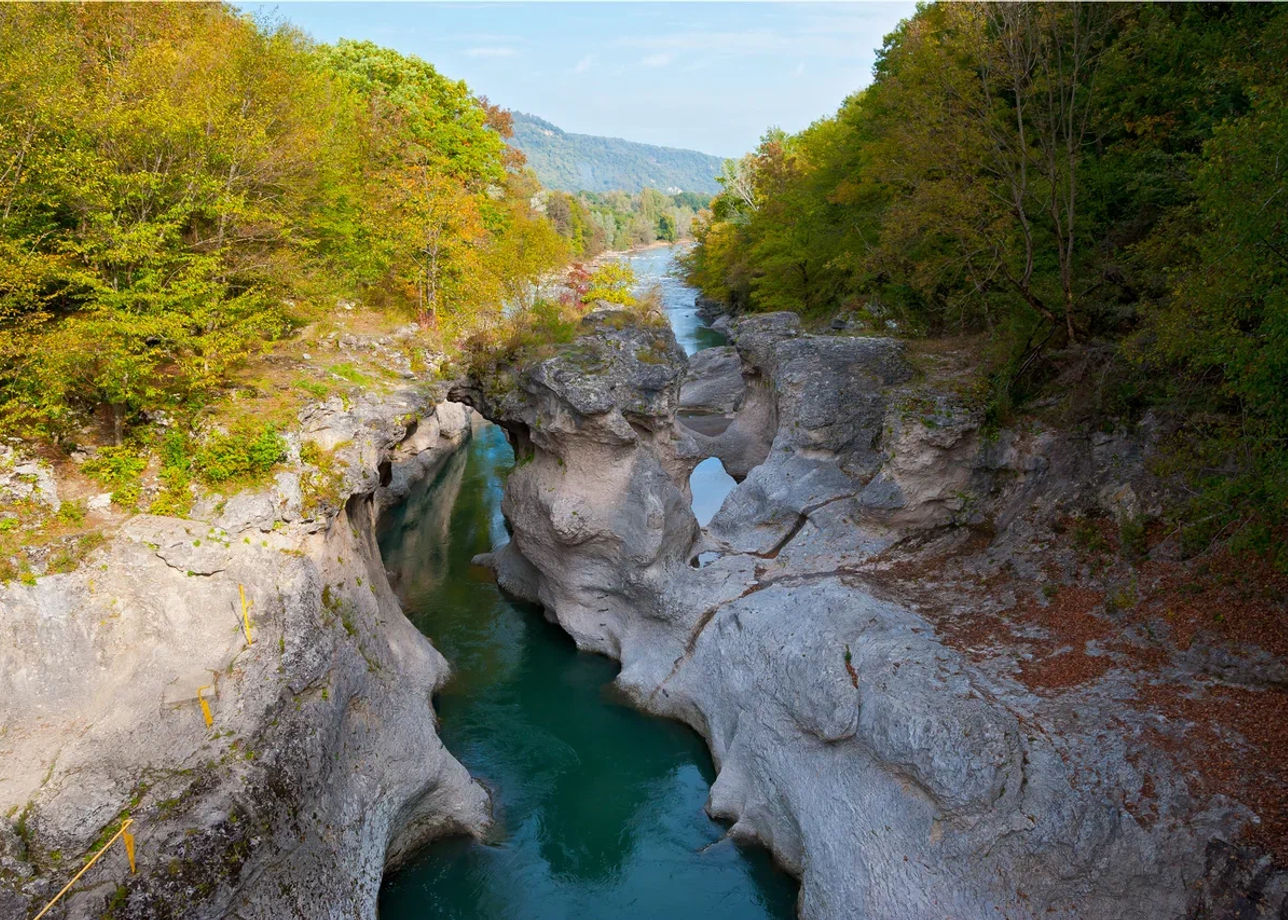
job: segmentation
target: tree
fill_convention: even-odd
[[[669,242],[674,242],[678,239],[678,234],[675,217],[669,213],[663,213],[658,218],[656,234],[657,239]]]
[[[582,304],[592,304],[600,301],[629,306],[636,302],[633,291],[637,279],[629,264],[619,261],[609,261],[595,268],[589,275],[580,297]]]
[[[1163,363],[1208,420],[1185,433],[1200,469],[1203,538],[1225,530],[1243,544],[1273,552],[1281,568],[1288,569],[1288,552],[1281,536],[1288,523],[1288,121],[1288,83],[1280,64],[1288,48],[1288,15],[1280,14],[1259,37],[1263,58],[1248,68],[1250,105],[1246,113],[1217,125],[1192,167],[1194,199],[1139,247],[1143,255],[1168,265],[1168,288],[1150,306],[1143,344],[1145,359]]]
[[[370,164],[374,200],[368,203],[369,232],[383,256],[383,274],[410,305],[419,324],[436,327],[445,313],[462,318],[499,308],[503,282],[484,255],[494,237],[506,224],[506,208],[493,197],[507,182],[507,148],[497,128],[509,125],[501,111],[471,96],[463,83],[446,80],[429,63],[365,42],[344,41],[318,50],[323,63],[362,101],[366,123],[364,159]]]
[[[538,187],[534,176],[522,174],[512,175],[506,200],[508,207],[504,231],[497,235],[487,254],[492,270],[502,281],[502,288],[507,302],[522,310],[530,309],[535,301],[542,278],[556,268],[567,263],[571,255],[571,247],[554,223],[533,210],[531,204]]]
[[[1077,307],[1074,285],[1075,261],[1078,255],[1080,172],[1086,148],[1094,127],[1096,71],[1112,19],[1103,5],[1075,2],[1061,5],[993,4],[987,8],[991,30],[997,36],[985,57],[985,67],[996,68],[996,76],[986,73],[982,81],[988,111],[983,122],[994,129],[990,132],[1024,243],[1025,263],[1019,287],[1035,308],[1053,321],[1052,312],[1031,293],[1034,256],[1033,227],[1028,211],[1031,170],[1039,176],[1045,191],[1044,210],[1054,242],[1063,307],[1063,320],[1069,342],[1076,341],[1075,318]],[[995,117],[986,117],[996,111],[1013,113],[1013,125]],[[997,95],[995,83],[1005,91],[1007,99]],[[1007,130],[996,130],[1005,122]]]
[[[1288,530],[1288,325],[1283,294],[1288,264],[1285,177],[1288,143],[1283,61],[1288,55],[1288,15],[1275,6],[1031,4],[925,4],[886,39],[871,87],[849,98],[837,113],[790,137],[770,131],[756,151],[726,165],[719,193],[695,224],[696,247],[682,259],[691,282],[738,309],[791,309],[812,313],[865,306],[882,329],[909,334],[987,331],[979,356],[989,379],[991,417],[1039,391],[1054,401],[1076,391],[1095,394],[1064,410],[1094,425],[1104,405],[1132,413],[1154,402],[1198,420],[1172,447],[1201,483],[1199,517],[1226,533],[1256,534],[1264,547]],[[1074,354],[1089,379],[1061,394],[1045,389],[1053,378],[1067,382]]]
[[[323,80],[309,68],[298,37],[289,32],[265,33],[215,7],[12,8],[0,14],[0,41],[6,49],[60,47],[50,59],[35,59],[28,50],[5,55],[4,132],[0,136],[6,168],[3,247],[16,255],[0,295],[10,344],[0,359],[0,390],[9,416],[55,432],[67,429],[80,412],[104,407],[116,438],[144,403],[180,401],[209,390],[235,362],[288,328],[274,292],[283,273],[297,271],[304,257],[308,206],[320,193],[321,163],[331,150],[321,127],[330,108]]]
[[[145,409],[194,407],[214,394],[239,362],[288,333],[298,317],[355,297],[411,313],[427,324],[450,318],[457,326],[493,311],[563,256],[562,250],[527,202],[535,190],[515,180],[518,163],[503,142],[508,116],[421,61],[363,42],[317,47],[289,29],[263,30],[220,5],[121,4],[82,7],[17,5],[0,9],[0,428],[61,438],[95,415],[118,441]]]
[[[721,174],[717,179],[725,194],[721,196],[731,204],[731,213],[745,215],[755,210],[756,204],[754,173],[756,169],[756,160],[751,154],[736,160],[729,159],[724,161]]]

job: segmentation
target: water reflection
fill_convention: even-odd
[[[418,490],[382,527],[382,551],[395,573],[410,616],[452,663],[455,675],[438,699],[442,735],[449,748],[495,792],[498,823],[495,839],[485,846],[455,839],[434,845],[416,863],[385,882],[379,908],[383,919],[439,918],[461,920],[574,920],[578,918],[761,920],[793,917],[796,887],[761,851],[744,851],[723,839],[723,829],[701,811],[713,774],[702,740],[680,724],[648,717],[614,702],[605,691],[617,669],[609,659],[577,652],[565,634],[534,609],[505,599],[490,581],[472,577],[471,556],[490,549],[500,524],[500,485],[513,457],[499,429],[486,425],[457,463],[446,466],[436,481]],[[432,537],[417,531],[422,518]]]
[[[735,847],[702,810],[714,773],[702,739],[678,723],[650,718],[615,702],[606,691],[618,668],[609,659],[577,652],[566,635],[534,608],[504,598],[469,560],[506,539],[500,507],[502,485],[514,459],[500,429],[489,425],[430,483],[424,484],[382,524],[381,547],[408,614],[452,663],[454,676],[437,700],[443,738],[449,749],[493,790],[498,828],[488,845],[458,839],[439,842],[382,887],[379,911],[383,920],[783,920],[795,916],[796,883],[773,867],[766,852]],[[724,340],[697,322],[691,290],[667,275],[672,251],[660,248],[630,257],[644,286],[659,283],[678,338],[689,353]],[[723,471],[717,460],[712,483],[694,481],[694,494],[713,495]]]

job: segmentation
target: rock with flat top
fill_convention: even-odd
[[[689,358],[687,372],[681,387],[679,402],[679,412],[712,415],[732,415],[740,406],[747,391],[742,372],[743,365],[736,349],[729,345],[702,350]]]

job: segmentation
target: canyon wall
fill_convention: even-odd
[[[135,515],[76,571],[0,588],[0,808],[14,821],[0,829],[0,917],[31,917],[127,817],[133,819],[138,874],[130,874],[119,842],[49,914],[54,917],[177,918],[373,918],[383,872],[436,834],[481,831],[489,821],[487,795],[438,740],[430,695],[449,673],[445,660],[405,618],[388,583],[374,535],[379,509],[403,496],[412,481],[431,474],[470,436],[471,412],[413,387],[391,395],[336,399],[307,408],[287,437],[291,463],[271,486],[201,501],[188,519]],[[250,639],[243,621],[241,590],[249,603]],[[198,694],[208,705],[213,723],[207,728]]]
[[[719,771],[707,806],[737,837],[761,842],[802,881],[800,915],[807,919],[1078,918],[1236,916],[1212,885],[1211,847],[1228,847],[1254,814],[1226,795],[1203,795],[1167,749],[1168,721],[1142,702],[1140,677],[1111,642],[1068,641],[1036,622],[1019,638],[971,632],[1039,587],[1055,623],[1062,598],[1077,597],[1077,562],[1044,553],[1044,533],[1069,513],[1113,513],[1154,500],[1138,437],[1068,435],[1048,430],[986,431],[946,369],[913,368],[901,344],[891,339],[804,335],[794,314],[755,315],[732,324],[735,347],[707,351],[688,362],[662,321],[603,309],[590,315],[574,345],[493,379],[461,381],[452,393],[507,429],[518,458],[503,501],[514,539],[487,558],[505,589],[541,604],[582,646],[621,660],[618,684],[641,708],[688,722],[707,739]],[[689,472],[708,456],[718,456],[740,482],[705,530],[690,513]],[[1256,916],[1278,916],[1285,890],[1282,876],[1262,872]],[[1228,661],[1227,679],[1264,673],[1256,656]],[[950,583],[948,558],[979,590]],[[1065,645],[1042,659],[1025,640]],[[1055,677],[1091,660],[1090,676]],[[1180,682],[1211,667],[1195,660]],[[1037,668],[1052,686],[1028,678]]]

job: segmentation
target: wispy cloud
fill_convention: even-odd
[[[791,57],[849,59],[873,47],[873,23],[886,21],[888,15],[880,8],[887,5],[874,3],[869,5],[843,6],[801,4],[802,11],[784,22],[766,26],[727,27],[677,23],[677,27],[665,32],[621,36],[614,44],[657,53],[699,52],[708,56],[733,57],[741,59],[756,55]]]
[[[473,58],[506,58],[514,56],[517,52],[513,47],[505,46],[482,46],[467,49],[464,53],[467,56]]]
[[[914,0],[831,3],[515,3],[424,2],[366,4],[231,0],[241,9],[262,11],[271,7],[322,42],[368,38],[434,63],[445,74],[462,79],[500,104],[540,115],[565,129],[706,150],[731,156],[753,147],[767,124],[794,131],[835,110],[841,99],[870,82],[875,50],[901,19],[914,13]]]
[[[646,49],[658,49],[658,53],[672,53],[676,51],[691,51],[709,53],[750,53],[782,50],[790,44],[790,40],[771,30],[749,30],[745,31],[679,31],[662,35],[643,35],[620,38],[618,44]]]

